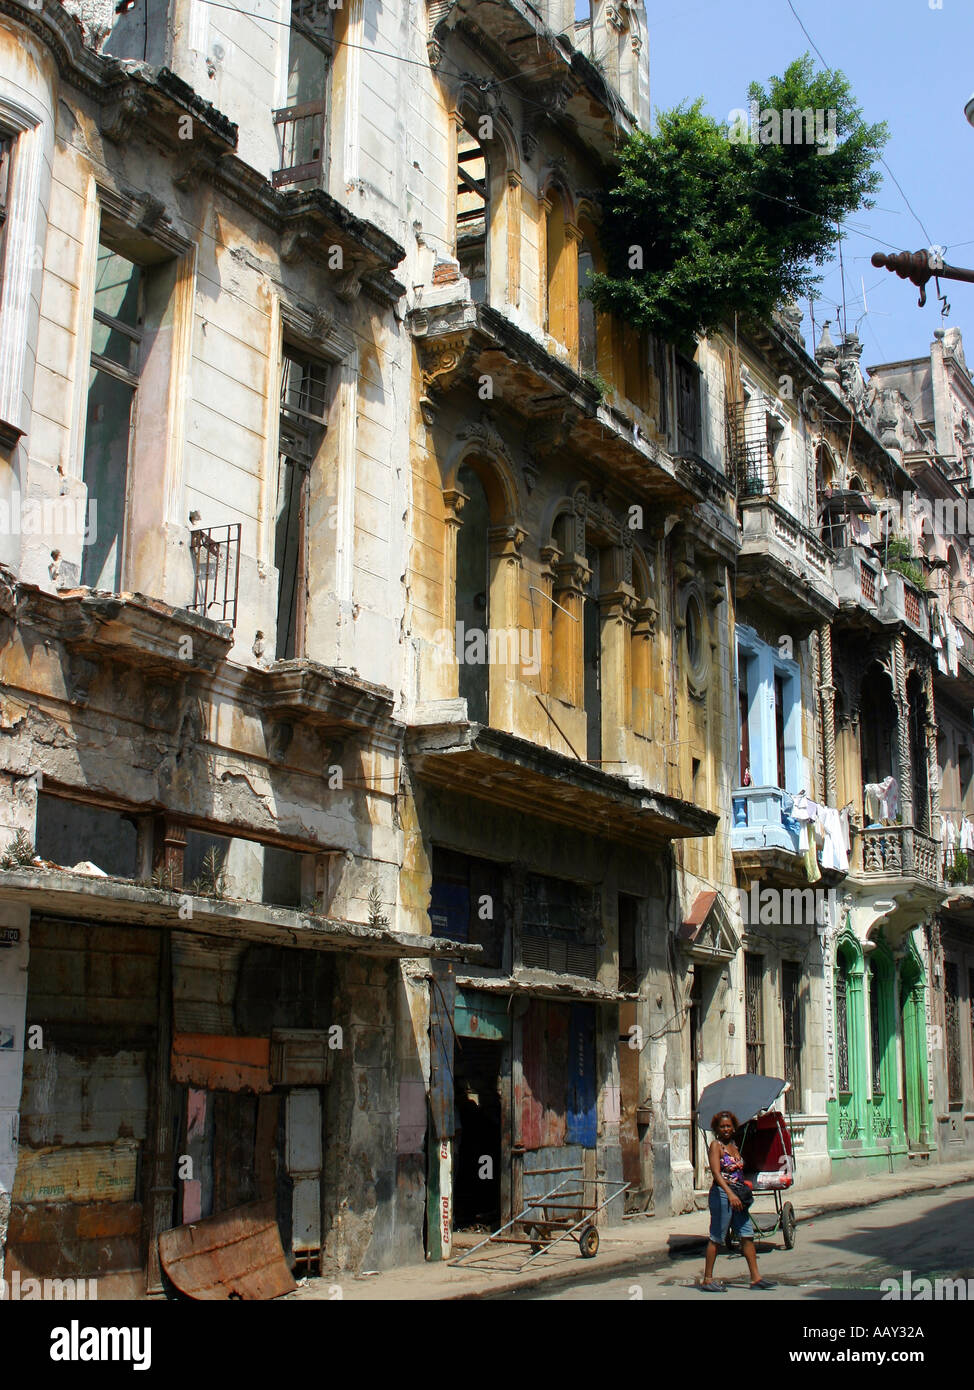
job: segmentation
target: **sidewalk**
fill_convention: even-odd
[[[582,1261],[575,1243],[567,1240],[550,1252],[538,1257],[523,1274],[515,1272],[528,1247],[508,1246],[487,1247],[473,1258],[478,1267],[453,1267],[442,1262],[418,1264],[376,1274],[311,1279],[288,1299],[376,1301],[459,1300],[537,1288],[541,1285],[574,1280],[581,1274],[601,1278],[610,1273],[639,1272],[669,1263],[673,1252],[699,1249],[702,1260],[708,1213],[697,1211],[670,1218],[635,1217],[616,1227],[599,1227],[600,1248],[596,1258]],[[809,1190],[795,1189],[793,1200],[799,1225],[804,1221],[913,1194],[974,1182],[974,1166],[968,1161],[885,1175],[873,1175]]]

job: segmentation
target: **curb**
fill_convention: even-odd
[[[974,1178],[973,1172],[943,1181],[931,1181],[903,1188],[882,1196],[837,1202],[803,1209],[801,1222],[883,1204],[907,1196],[969,1184]],[[545,1285],[575,1282],[579,1279],[579,1266],[573,1261],[571,1265],[526,1279],[501,1283],[476,1291],[445,1293],[428,1301],[472,1301],[486,1300],[524,1291],[531,1291]],[[600,1261],[596,1269],[592,1270],[593,1280],[601,1280],[631,1269],[648,1271],[669,1263],[676,1247],[667,1247],[638,1254],[623,1254]],[[692,1249],[695,1244],[705,1245],[707,1237],[684,1241],[681,1248]]]

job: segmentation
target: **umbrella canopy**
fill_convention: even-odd
[[[699,1098],[697,1108],[697,1118],[701,1128],[708,1129],[713,1115],[722,1110],[730,1110],[742,1124],[771,1107],[782,1093],[787,1083],[782,1079],[750,1074],[743,1074],[725,1078],[707,1086]]]

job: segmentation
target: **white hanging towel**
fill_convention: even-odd
[[[822,853],[822,866],[844,872],[848,871],[849,864],[841,818],[838,809],[823,806],[820,811],[821,821],[824,832],[824,845]]]
[[[965,854],[974,849],[974,827],[969,816],[965,815],[961,823],[959,847]]]

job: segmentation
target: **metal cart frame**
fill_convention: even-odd
[[[594,1217],[629,1188],[629,1182],[600,1180],[606,1189],[615,1188],[600,1204],[583,1206],[585,1179],[579,1167],[542,1195],[534,1198],[513,1218],[470,1249],[450,1261],[450,1265],[458,1265],[491,1244],[528,1245],[533,1252],[519,1265],[519,1270],[525,1268],[541,1255],[569,1237],[578,1243],[581,1258],[594,1258],[598,1251],[600,1240]]]

